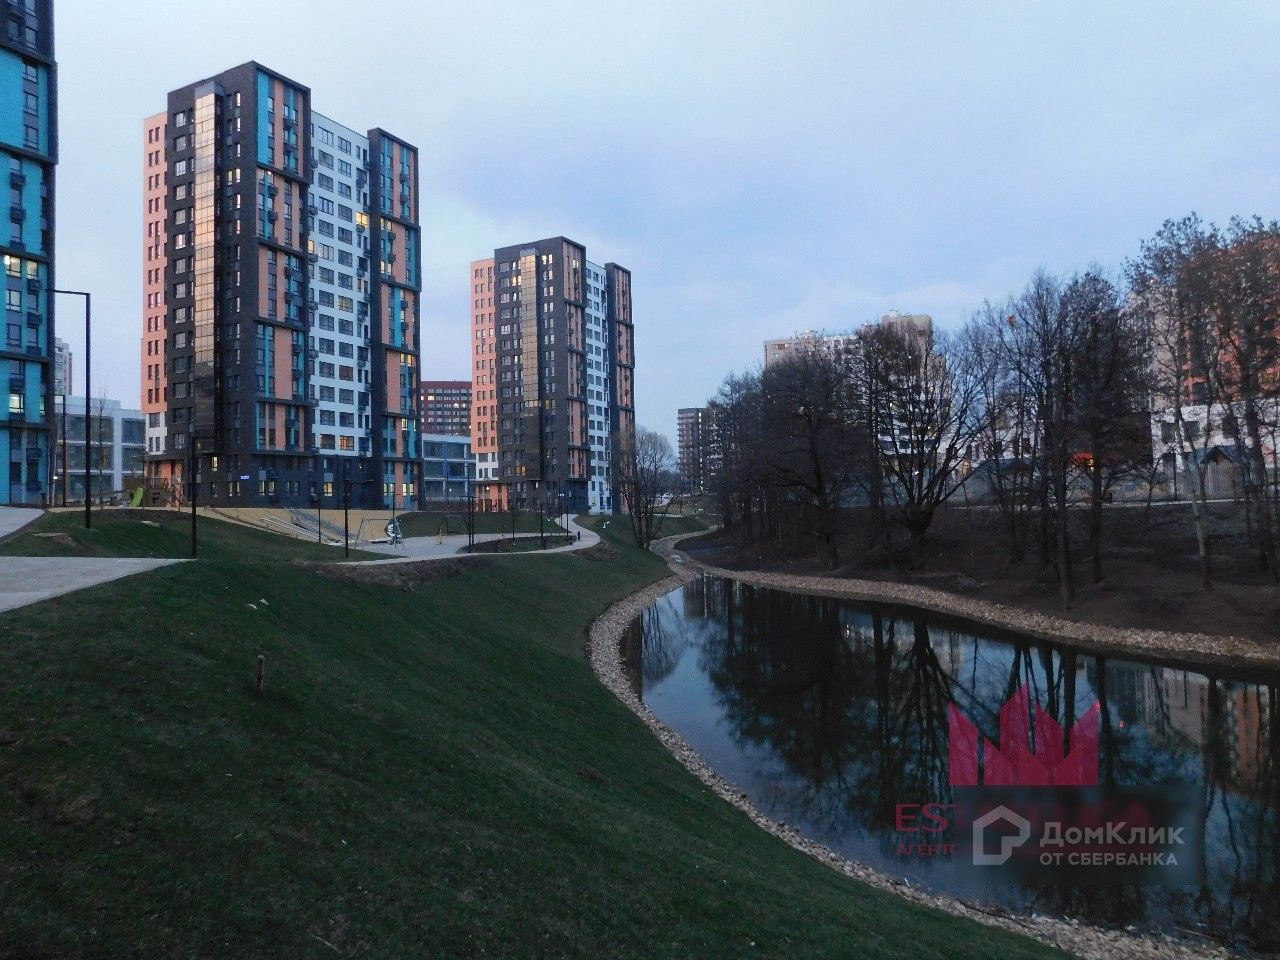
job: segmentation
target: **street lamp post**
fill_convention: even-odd
[[[468,492],[468,516],[467,529],[469,544],[469,549],[474,549],[475,542],[474,537],[475,511],[474,496],[474,492]]]
[[[62,396],[62,440],[61,444],[62,450],[62,466],[61,475],[62,497],[62,506],[67,507],[68,491],[68,478],[67,435],[67,396],[64,392]]]
[[[343,464],[344,512],[344,557],[349,559],[350,546],[349,533],[349,514],[351,483],[349,475],[349,467],[350,463],[349,459],[344,459]]]
[[[544,504],[540,499],[539,504],[539,520],[540,548],[546,550],[546,538],[544,524]]]
[[[90,494],[92,434],[90,415],[91,381],[91,296],[90,292],[61,289],[51,289],[51,293],[84,297],[85,307],[85,423],[86,423],[84,480],[85,486],[85,528],[91,528],[91,498]]]
[[[191,555],[194,559],[198,556],[197,503],[198,485],[196,481],[197,457],[197,442],[194,432],[190,437],[189,466],[189,479],[188,483],[190,507],[191,549]]]

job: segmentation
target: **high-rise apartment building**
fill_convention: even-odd
[[[479,510],[530,509],[541,503],[576,512],[614,513],[624,509],[611,458],[634,438],[634,341],[630,271],[616,264],[597,265],[586,258],[586,248],[562,236],[494,250],[493,258],[472,262],[473,395],[472,406],[472,445],[477,464],[476,495]]]
[[[53,394],[63,396],[69,396],[73,388],[73,354],[68,344],[60,338],[55,338],[54,351],[54,383]]]
[[[679,408],[677,416],[677,439],[679,472],[686,490],[693,492],[702,491],[706,482],[706,458],[710,435],[710,411],[705,407]]]
[[[7,383],[7,401],[0,413],[0,504],[38,504],[49,494],[52,467],[54,309],[53,299],[55,168],[57,157],[57,99],[52,0],[9,0],[3,7],[0,34],[0,149],[9,182],[8,230],[0,235],[3,252],[6,301],[6,332],[0,347],[0,374]]]
[[[143,409],[147,416],[148,479],[153,488],[186,499],[194,461],[198,501],[230,505],[339,505],[343,479],[351,476],[353,505],[411,507],[418,501],[420,476],[419,330],[420,266],[417,148],[377,127],[362,134],[313,111],[310,89],[252,61],[170,93],[166,111],[145,121]]]
[[[470,381],[438,380],[422,382],[421,387],[425,433],[469,436],[471,427],[471,399],[472,385]]]

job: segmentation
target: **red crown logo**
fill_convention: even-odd
[[[1098,784],[1099,758],[1099,722],[1100,706],[1097,702],[1078,719],[1070,731],[1070,749],[1065,751],[1062,727],[1036,703],[1032,715],[1030,695],[1023,686],[1003,706],[1000,713],[1000,748],[982,738],[982,783],[988,786],[1092,786]],[[949,707],[949,736],[950,782],[952,786],[979,786],[979,735],[976,727],[953,702]]]

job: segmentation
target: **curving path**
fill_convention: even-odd
[[[183,559],[62,557],[0,557],[0,613],[175,563],[189,562]],[[469,541],[465,535],[443,537],[442,543],[435,537],[407,538],[399,547],[382,544],[360,544],[359,550],[388,554],[386,560],[344,561],[362,566],[405,563],[491,555],[460,553]],[[581,538],[568,545],[542,550],[517,551],[502,556],[571,552],[590,548],[601,542],[598,534],[569,519],[567,529]],[[42,510],[0,507],[0,537],[14,533],[41,516]],[[503,539],[503,534],[482,534],[474,538],[479,542]]]
[[[72,592],[148,571],[182,561],[173,559],[70,557],[0,557],[0,611],[7,611]],[[0,507],[0,537],[12,534],[41,516],[42,510]]]
[[[362,551],[387,554],[388,560],[344,561],[363,566],[415,562],[477,556],[510,556],[560,553],[586,549],[599,543],[600,539],[596,533],[578,524],[572,519],[566,519],[567,528],[570,533],[580,535],[580,539],[568,545],[541,550],[526,550],[500,554],[474,554],[460,552],[468,545],[468,538],[465,534],[447,536],[440,538],[433,536],[407,538],[399,545],[361,543],[358,548]],[[478,543],[495,541],[508,538],[508,534],[477,534],[474,539]],[[519,538],[535,538],[538,534],[520,533]]]

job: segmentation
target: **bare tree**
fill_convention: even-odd
[[[980,465],[980,482],[986,486],[1005,526],[1011,563],[1019,563],[1025,558],[1033,514],[1042,497],[1043,471],[1038,469],[1042,425],[1039,419],[1039,406],[1033,401],[1028,380],[1018,375],[1018,366],[1006,354],[1012,339],[1008,331],[1013,312],[1009,302],[998,307],[989,303],[969,321],[963,332],[969,354],[988,359],[979,366],[980,405],[977,442]]]
[[[1280,224],[1234,218],[1225,231],[1211,230],[1211,249],[1194,264],[1191,272],[1212,328],[1212,341],[1220,348],[1221,358],[1208,372],[1218,378],[1217,391],[1225,406],[1225,424],[1237,447],[1247,513],[1257,510],[1256,536],[1261,565],[1273,580],[1280,581],[1272,506],[1263,438],[1268,426],[1268,408],[1274,410],[1274,398],[1280,387],[1276,373],[1280,358],[1276,327],[1280,304]]]
[[[709,405],[710,420],[708,461],[709,485],[717,500],[724,528],[745,544],[755,540],[759,511],[764,500],[760,481],[760,458],[763,442],[763,423],[759,375],[748,373],[728,376]]]
[[[1092,582],[1097,583],[1103,579],[1102,555],[1103,503],[1112,485],[1123,476],[1131,475],[1150,460],[1148,385],[1150,361],[1149,337],[1143,326],[1141,313],[1122,311],[1119,292],[1113,284],[1094,270],[1073,279],[1064,290],[1064,305],[1068,316],[1067,349],[1073,350],[1074,412],[1078,444],[1087,455],[1083,465],[1090,483],[1089,532]]]
[[[829,570],[839,566],[838,540],[840,511],[851,482],[851,466],[854,456],[856,429],[850,414],[850,367],[843,356],[824,351],[803,351],[783,362],[767,367],[762,376],[762,393],[764,404],[765,443],[762,449],[766,483],[788,494],[799,511],[800,520],[813,542],[818,561]]]
[[[666,514],[659,512],[659,502],[665,492],[666,483],[672,471],[674,460],[671,444],[666,437],[646,428],[638,428],[635,433],[633,443],[619,449],[616,456],[615,468],[636,545],[646,550],[659,533]]]
[[[864,331],[863,363],[867,364],[869,386],[877,412],[878,435],[868,439],[878,450],[886,481],[886,500],[892,504],[892,519],[907,531],[916,556],[938,509],[963,482],[958,468],[981,431],[981,358],[964,349],[964,342],[933,333],[932,326],[899,328],[882,325]]]
[[[1140,255],[1125,264],[1130,286],[1129,309],[1141,317],[1152,341],[1152,390],[1156,408],[1173,414],[1174,471],[1190,462],[1195,481],[1191,486],[1191,509],[1200,560],[1202,588],[1209,591],[1213,587],[1212,535],[1206,478],[1215,411],[1219,409],[1221,378],[1213,374],[1221,355],[1214,326],[1206,321],[1202,298],[1191,281],[1192,266],[1201,261],[1212,244],[1210,232],[1194,213],[1179,221],[1166,221],[1154,237],[1142,243]],[[1204,422],[1188,416],[1188,407],[1204,405]]]
[[[1020,383],[1019,392],[1031,406],[1040,429],[1039,466],[1043,480],[1039,487],[1040,548],[1043,562],[1055,565],[1060,597],[1065,607],[1074,597],[1068,521],[1069,474],[1071,469],[1071,438],[1075,393],[1069,318],[1060,281],[1043,271],[1037,271],[1021,295],[1012,301],[1005,325],[1001,329],[1000,358]]]

